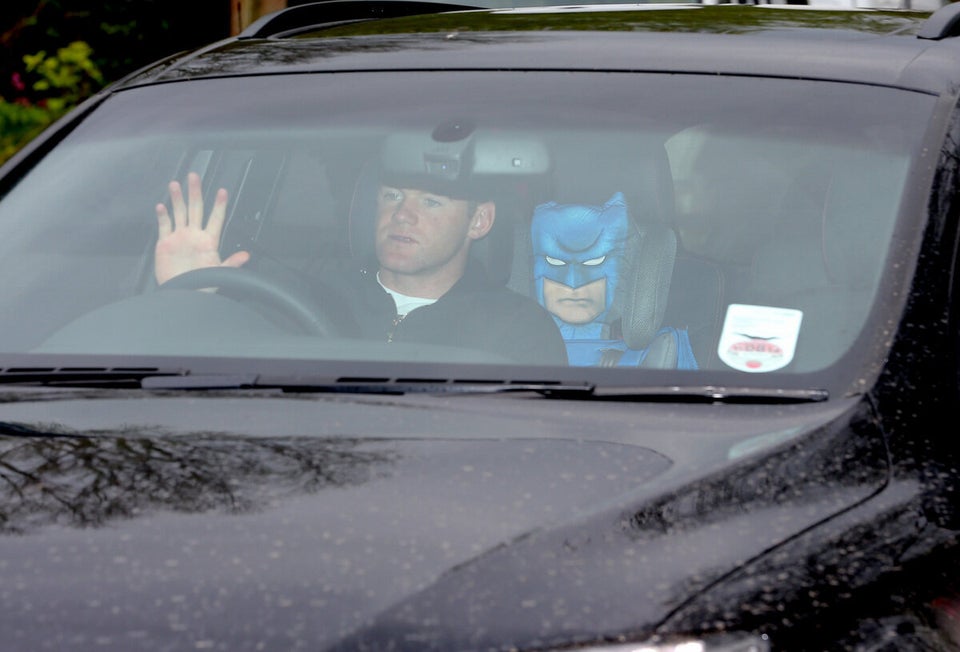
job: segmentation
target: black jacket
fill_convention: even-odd
[[[399,324],[393,298],[378,284],[375,271],[360,270],[344,296],[361,337],[383,341],[407,342],[461,347],[496,354],[517,363],[566,365],[567,361],[563,340],[552,318],[538,303],[490,280],[479,263],[471,260],[463,277],[444,295],[433,304],[412,310]]]

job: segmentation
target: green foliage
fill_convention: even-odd
[[[178,51],[194,47],[228,35],[230,23],[229,3],[220,0],[0,0],[0,46],[5,54],[0,59],[0,163],[54,120],[108,82],[118,79],[139,67]]]
[[[0,163],[8,159],[24,144],[34,137],[55,119],[53,113],[45,107],[37,106],[24,103],[13,103],[0,99]]]
[[[24,91],[30,88],[33,101],[22,96],[11,102],[0,97],[0,162],[6,160],[25,143],[78,103],[103,86],[104,77],[92,59],[93,50],[85,41],[75,41],[64,47],[58,48],[53,56],[44,51],[23,56],[24,74],[15,73],[13,81],[16,89]]]
[[[84,41],[74,41],[66,47],[59,48],[54,56],[49,56],[44,50],[32,55],[25,55],[23,59],[27,72],[35,75],[39,78],[32,85],[33,90],[43,94],[52,93],[46,98],[48,103],[54,100],[60,100],[67,103],[74,102],[89,95],[104,84],[104,77],[91,58],[92,48]]]

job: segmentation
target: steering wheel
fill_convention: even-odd
[[[160,289],[175,289],[198,290],[206,288],[217,288],[220,294],[245,302],[255,302],[277,311],[293,322],[306,334],[327,337],[336,336],[340,330],[314,299],[262,274],[244,268],[222,267],[210,267],[197,269],[178,275],[160,286]]]

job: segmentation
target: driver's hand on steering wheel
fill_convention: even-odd
[[[224,266],[229,267],[240,267],[249,260],[250,254],[244,250],[234,253],[225,260],[221,260],[218,248],[222,229],[225,221],[228,192],[222,188],[217,191],[213,207],[204,227],[204,210],[200,178],[198,174],[191,172],[187,178],[188,191],[186,204],[180,183],[173,181],[169,184],[170,201],[173,213],[172,220],[164,203],[157,204],[156,209],[158,220],[158,239],[155,250],[155,276],[159,285],[180,274],[199,268]]]

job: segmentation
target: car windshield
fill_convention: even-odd
[[[891,286],[904,281],[884,274],[892,241],[916,225],[898,224],[908,176],[918,157],[935,97],[899,89],[794,79],[590,72],[462,72],[269,75],[167,83],[124,90],[109,97],[5,191],[0,207],[0,325],[3,352],[267,359],[416,362],[515,366],[519,377],[538,367],[603,367],[633,354],[637,367],[655,368],[650,345],[664,336],[684,352],[678,365],[694,382],[716,371],[753,378],[813,374],[839,363],[862,365],[884,335],[874,324],[889,318]],[[494,351],[473,341],[507,342],[516,335],[498,327],[519,304],[494,301],[452,328],[471,336],[428,341],[367,337],[366,313],[353,314],[355,276],[377,277],[380,217],[385,202],[408,202],[418,189],[430,193],[425,201],[458,201],[465,215],[496,219],[468,236],[469,258],[486,269],[491,285],[508,287],[551,318],[541,323],[566,337],[567,357]],[[208,277],[199,285],[218,291],[168,290],[157,283],[158,204],[164,204],[173,223],[170,183],[177,180],[186,196],[190,172],[198,175],[207,214],[220,187],[228,193],[219,256],[248,252],[243,270],[270,281],[262,293]],[[396,209],[389,218],[388,246],[424,245],[426,217]],[[298,296],[321,307],[319,320],[337,324],[318,334],[303,327]],[[402,301],[435,300],[395,287]]]

